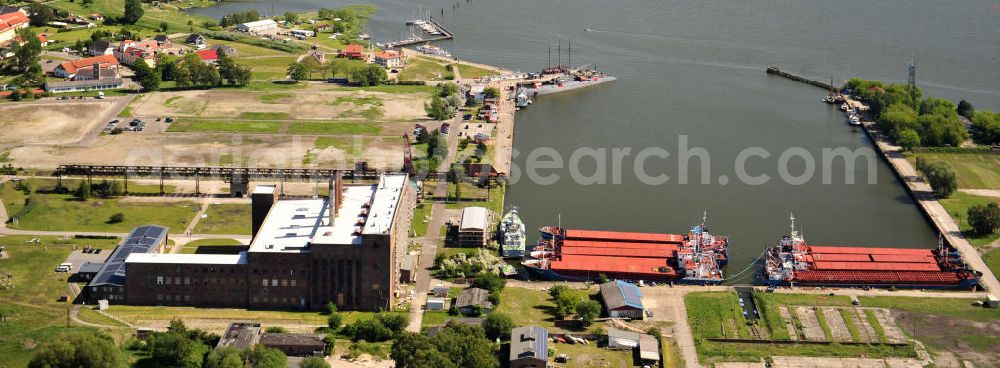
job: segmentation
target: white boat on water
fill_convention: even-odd
[[[500,224],[500,242],[501,256],[504,258],[523,258],[525,251],[526,238],[524,225],[518,214],[517,207],[512,207],[502,218]]]

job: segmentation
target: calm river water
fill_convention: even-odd
[[[862,132],[846,125],[841,114],[819,102],[826,92],[815,87],[764,75],[766,63],[821,79],[844,80],[853,76],[905,83],[911,54],[918,61],[917,80],[926,95],[971,101],[979,108],[1000,109],[1000,7],[995,1],[942,2],[929,0],[843,1],[686,1],[512,0],[430,1],[368,0],[381,10],[369,23],[368,32],[380,39],[399,38],[405,28],[404,21],[427,9],[456,35],[456,40],[440,43],[457,57],[527,71],[544,68],[550,43],[555,61],[557,38],[572,39],[574,64],[586,63],[619,77],[615,83],[561,95],[539,97],[531,107],[517,114],[514,163],[524,173],[526,157],[541,146],[553,149],[567,162],[580,147],[600,149],[631,148],[620,166],[620,183],[614,184],[612,168],[603,176],[608,184],[583,185],[572,179],[570,169],[538,170],[539,174],[561,176],[555,184],[536,183],[524,176],[508,189],[507,205],[518,205],[529,229],[562,221],[565,227],[681,233],[696,223],[705,210],[712,232],[731,236],[731,273],[744,269],[765,247],[787,232],[789,213],[794,212],[810,244],[933,247],[936,236],[884,162],[875,162],[875,184],[868,184],[868,169],[862,160],[852,169],[834,160],[828,185],[822,181],[823,149],[863,149],[871,146]],[[802,186],[783,182],[778,167],[785,166],[795,176],[807,169],[803,159],[795,158],[782,166],[778,156],[796,146],[814,156],[816,175]],[[679,184],[679,143],[685,138],[689,147],[702,147],[710,157],[709,184],[702,184],[700,159],[690,159],[688,184]],[[745,169],[751,175],[769,174],[767,185],[748,185],[737,179],[736,161],[740,151],[757,146],[772,154],[769,158],[751,157]],[[636,176],[636,154],[649,147],[662,147],[671,156],[647,158],[640,170],[651,176],[666,174],[671,179],[662,185],[646,185]],[[303,0],[274,1],[275,13],[339,6],[355,2]],[[194,12],[218,17],[249,6],[270,13],[271,3],[228,3]],[[581,173],[590,177],[598,166],[593,158],[583,158],[579,165]],[[844,184],[848,172],[855,174],[855,184]]]

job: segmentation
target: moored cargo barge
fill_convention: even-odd
[[[782,238],[778,245],[766,249],[764,275],[767,283],[772,286],[802,285],[807,286],[856,287],[861,286],[932,289],[972,289],[978,285],[981,273],[970,268],[965,264],[958,252],[945,246],[941,241],[935,249],[920,249],[857,247],[812,246],[807,244],[800,232],[794,229],[794,217],[792,217],[792,225],[790,233]]]
[[[687,235],[565,229],[553,226],[540,228],[541,239],[528,258],[522,263],[533,277],[549,280],[582,281],[591,281],[603,275],[612,279],[638,280],[664,282],[676,282],[700,284],[720,284],[723,279],[722,267],[727,263],[728,237],[711,235],[703,224],[692,228]]]

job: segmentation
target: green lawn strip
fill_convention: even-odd
[[[991,250],[982,258],[992,272],[994,273],[994,275],[1000,274],[1000,248]]]
[[[763,297],[763,293],[755,292],[752,294],[756,306],[761,314],[761,319],[765,325],[769,335],[772,339],[779,340],[789,340],[790,338],[786,325],[786,321],[781,317],[779,309],[780,306],[772,301],[772,299]]]
[[[277,133],[284,123],[275,121],[250,121],[216,120],[180,118],[168,127],[168,132],[215,132],[238,133]]]
[[[857,326],[854,321],[854,316],[853,309],[844,308],[840,308],[839,312],[850,334],[852,341],[861,341],[860,332]]]
[[[482,249],[477,247],[439,247],[436,253],[444,256],[445,257],[449,257],[455,254],[464,253],[471,253],[476,251]]]
[[[179,253],[190,254],[237,254],[241,251],[246,249],[245,245],[238,241],[233,239],[199,239],[185,244]]]
[[[467,207],[473,207],[477,206],[481,207],[485,207],[493,212],[494,216],[501,216],[503,211],[504,195],[503,187],[495,187],[491,189],[488,201],[472,201],[450,202],[446,204],[446,208],[451,209],[461,209]],[[454,190],[453,184],[449,184],[449,195],[453,194]],[[467,192],[463,192],[463,197],[466,197]]]
[[[612,367],[643,367],[633,365],[633,355],[631,351],[613,350],[599,347],[595,344],[586,345],[582,344],[549,344],[550,349],[553,349],[556,356],[560,354],[567,354],[570,358],[564,367],[571,368]]]
[[[833,340],[833,336],[825,315],[817,306],[811,309],[816,316],[819,323],[824,332],[826,339],[831,341]]]
[[[427,85],[380,85],[376,86],[361,87],[345,86],[340,86],[327,88],[326,91],[364,91],[388,93],[430,93],[435,91],[435,87]]]
[[[253,81],[245,87],[232,87],[245,91],[280,91],[304,89],[308,88],[308,85],[303,83],[281,83],[258,81]]]
[[[432,207],[430,203],[421,203],[415,208],[411,223],[411,229],[414,237],[418,237],[426,235],[428,227],[428,223],[432,212],[431,209]]]
[[[1000,336],[997,336],[978,334],[972,335],[961,335],[960,338],[963,342],[971,347],[976,351],[982,353],[990,353],[994,350],[996,346],[1000,345]]]
[[[270,56],[291,56],[288,53],[273,49],[253,45],[245,44],[240,42],[214,39],[208,39],[209,48],[216,48],[219,46],[224,45],[232,47],[236,50],[234,57],[240,57],[244,58],[247,57]]]
[[[241,319],[256,320],[268,325],[295,324],[307,324],[321,326],[327,324],[327,316],[317,311],[259,310],[236,308],[207,308],[185,307],[143,306],[113,305],[106,312],[129,323],[142,325],[147,321],[168,321],[173,318],[229,321],[237,314]],[[360,319],[372,318],[376,312],[340,311],[344,326]]]
[[[199,221],[193,232],[197,234],[218,234],[241,235],[249,235],[251,231],[251,226],[250,222],[251,214],[251,207],[247,204],[210,204],[205,213],[206,216]]]
[[[692,329],[695,333],[695,342],[708,338],[737,338],[736,334],[731,327],[735,322],[733,319],[739,308],[736,295],[730,292],[698,292],[687,294],[684,300],[688,315],[688,319]]]
[[[974,298],[922,298],[882,296],[878,297],[858,297],[862,305],[868,307],[877,307],[944,316],[982,322],[1000,319],[1000,309],[991,309],[973,305],[978,299]]]
[[[128,327],[128,326],[114,319],[100,313],[88,306],[82,306],[79,311],[78,318],[85,322],[102,325],[120,327]]]
[[[887,337],[883,328],[879,322],[875,314],[874,310],[870,309],[865,309],[864,312],[869,323],[877,334],[879,341],[884,343],[889,341]]]
[[[758,298],[767,300],[769,302],[784,305],[807,306],[851,306],[851,301],[848,296],[807,294],[764,293],[761,293]]]
[[[283,120],[288,119],[290,113],[284,112],[243,112],[239,114],[239,119],[254,120]]]
[[[295,96],[294,94],[285,92],[277,92],[275,93],[270,93],[262,95],[259,97],[262,103],[269,104],[281,104],[286,103],[285,99],[289,99]]]
[[[794,308],[789,308],[789,313],[791,318],[791,322],[795,329],[798,335],[798,340],[805,340],[804,330],[804,326],[799,318],[797,313]]]
[[[348,356],[354,358],[358,357],[364,354],[370,355],[377,358],[383,359],[387,359],[390,353],[392,342],[382,342],[374,343],[363,341],[353,342],[348,347],[349,352]]]
[[[371,123],[336,121],[294,121],[289,125],[288,134],[351,134],[376,135],[380,133],[381,129],[378,124]]]
[[[422,327],[427,327],[443,325],[445,324],[445,322],[449,315],[446,311],[424,311],[422,319]]]
[[[499,74],[499,73],[486,69],[466,64],[460,63],[452,64],[457,66],[460,76],[464,79],[476,78],[480,78],[486,76],[495,75]]]
[[[939,202],[956,222],[963,234],[972,245],[977,247],[992,243],[1000,237],[1000,232],[996,232],[992,234],[984,236],[976,235],[967,221],[968,208],[977,205],[986,205],[990,203],[995,203],[1000,204],[1000,198],[977,196],[960,192],[956,192],[947,198],[940,199]]]
[[[915,165],[915,157],[921,157],[926,160],[947,162],[955,170],[959,188],[968,189],[1000,189],[1000,154],[987,152],[967,153],[918,152],[914,155],[909,155],[908,160]]]

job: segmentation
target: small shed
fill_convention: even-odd
[[[267,347],[280,350],[289,356],[322,356],[326,347],[326,343],[323,335],[315,334],[279,333],[263,333],[260,338],[260,344]]]
[[[411,283],[415,282],[415,278],[417,269],[417,255],[413,254],[406,254],[402,259],[400,266],[400,282],[407,283]]]
[[[659,345],[656,337],[648,334],[643,334],[640,336],[639,347],[639,355],[643,363],[660,362],[660,358]]]
[[[610,349],[621,350],[630,350],[640,346],[640,334],[635,332],[621,330],[612,328],[607,328],[608,342],[608,346]]]
[[[427,310],[432,311],[439,311],[444,310],[446,302],[445,298],[434,297],[436,298],[427,298]]]
[[[996,296],[992,294],[988,294],[990,295],[987,295],[987,299],[984,305],[987,308],[996,308],[1000,307],[1000,299]]]
[[[432,292],[433,295],[439,297],[447,297],[450,292],[450,288],[446,286],[442,285],[437,285],[433,287]]]
[[[642,302],[642,294],[640,290],[636,285],[622,281],[618,280],[605,283],[600,285],[600,293],[605,307],[608,312],[608,316],[615,318],[621,318],[642,319],[644,315],[644,308]]]

